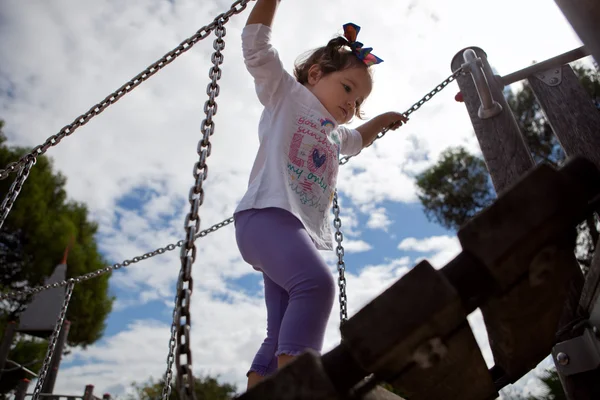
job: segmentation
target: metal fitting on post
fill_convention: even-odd
[[[465,62],[462,66],[463,70],[470,72],[476,87],[476,88],[481,104],[478,111],[479,118],[484,119],[491,118],[502,112],[502,106],[493,99],[486,76],[482,68],[483,66],[480,58],[478,58],[474,50],[470,49],[464,50],[463,57]]]

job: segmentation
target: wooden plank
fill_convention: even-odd
[[[596,0],[554,0],[583,43],[590,51],[597,62],[600,63],[600,3]]]
[[[460,325],[466,318],[460,299],[455,290],[444,277],[424,260],[415,267],[388,289],[358,312],[340,327],[343,339],[354,358],[364,370],[375,373],[382,379],[395,376],[411,362],[417,349],[431,338],[443,339]]]
[[[575,217],[587,205],[588,195],[585,189],[567,176],[547,165],[541,165],[528,173],[509,190],[502,194],[492,205],[472,219],[459,230],[458,237],[463,249],[481,260],[502,290],[507,290],[524,274],[528,273],[530,261],[546,242],[563,231],[574,227]],[[594,168],[593,164],[583,162],[580,166]]]
[[[429,368],[423,368],[415,363],[391,383],[411,400],[426,400],[433,399],[456,400],[479,400],[496,399],[498,394],[491,376],[467,321],[447,339],[447,353],[437,363]]]
[[[531,260],[529,272],[523,279],[506,294],[500,297],[491,297],[481,308],[497,370],[503,371],[502,382],[514,382],[532,369],[550,353],[555,341],[555,336],[573,278],[578,276],[579,268],[573,254],[574,236],[554,243],[550,243]]]
[[[484,51],[477,47],[469,47],[481,58],[484,70],[493,99],[501,105],[504,110],[498,115],[488,119],[479,119],[478,112],[481,102],[471,74],[457,77],[457,81],[478,140],[489,172],[497,193],[501,193],[527,171],[534,167],[534,162],[514,117],[502,93],[503,87],[494,76]],[[458,70],[464,62],[463,55],[465,48],[456,54],[451,63],[452,71]]]
[[[236,399],[240,400],[339,400],[338,394],[328,378],[321,362],[318,353],[309,350],[278,371],[272,376],[264,380]]]
[[[565,65],[560,68],[561,74],[561,83],[555,86],[550,86],[534,76],[527,79],[546,116],[547,120],[568,157],[582,156],[592,161],[600,168],[600,113],[596,108],[589,95],[580,84],[570,65]],[[600,18],[596,24],[600,27]]]
[[[378,385],[375,389],[363,396],[362,395],[362,400],[404,400],[403,398],[379,386]]]

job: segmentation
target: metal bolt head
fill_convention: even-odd
[[[552,78],[550,81],[551,84],[557,84],[559,82],[558,78]]]
[[[569,364],[569,356],[565,353],[561,352],[559,353],[558,353],[556,357],[557,361],[561,366],[565,366]]]

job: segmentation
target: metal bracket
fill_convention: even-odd
[[[498,102],[493,99],[486,75],[483,70],[483,62],[476,54],[474,50],[470,49],[466,49],[463,54],[463,58],[465,62],[462,66],[463,71],[470,72],[473,80],[481,103],[478,112],[478,117],[481,119],[488,119],[496,116],[502,112],[502,107]]]
[[[562,81],[562,67],[557,67],[559,68],[554,68],[534,74],[534,76],[549,86],[555,86],[559,85]]]
[[[578,337],[556,344],[553,349],[552,353],[556,366],[562,375],[568,376],[596,369],[600,366],[600,340],[597,329],[586,328],[582,335]]]

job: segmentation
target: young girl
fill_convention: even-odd
[[[276,51],[270,43],[271,27],[279,0],[257,0],[242,34],[243,54],[247,68],[254,79],[258,99],[264,106],[258,129],[260,145],[250,176],[248,189],[234,213],[237,243],[243,259],[263,274],[267,312],[267,336],[255,357],[248,374],[248,389],[307,349],[321,351],[327,322],[334,302],[335,284],[333,277],[318,250],[333,248],[329,212],[335,189],[340,153],[353,155],[372,142],[383,128],[397,129],[406,119],[402,114],[394,112],[382,114],[354,130],[339,125],[361,116],[360,107],[371,91],[372,83],[369,66],[382,61],[355,40],[360,27],[352,24],[345,25],[345,36],[331,40],[328,45],[315,51],[295,68],[293,77],[285,71]]]

